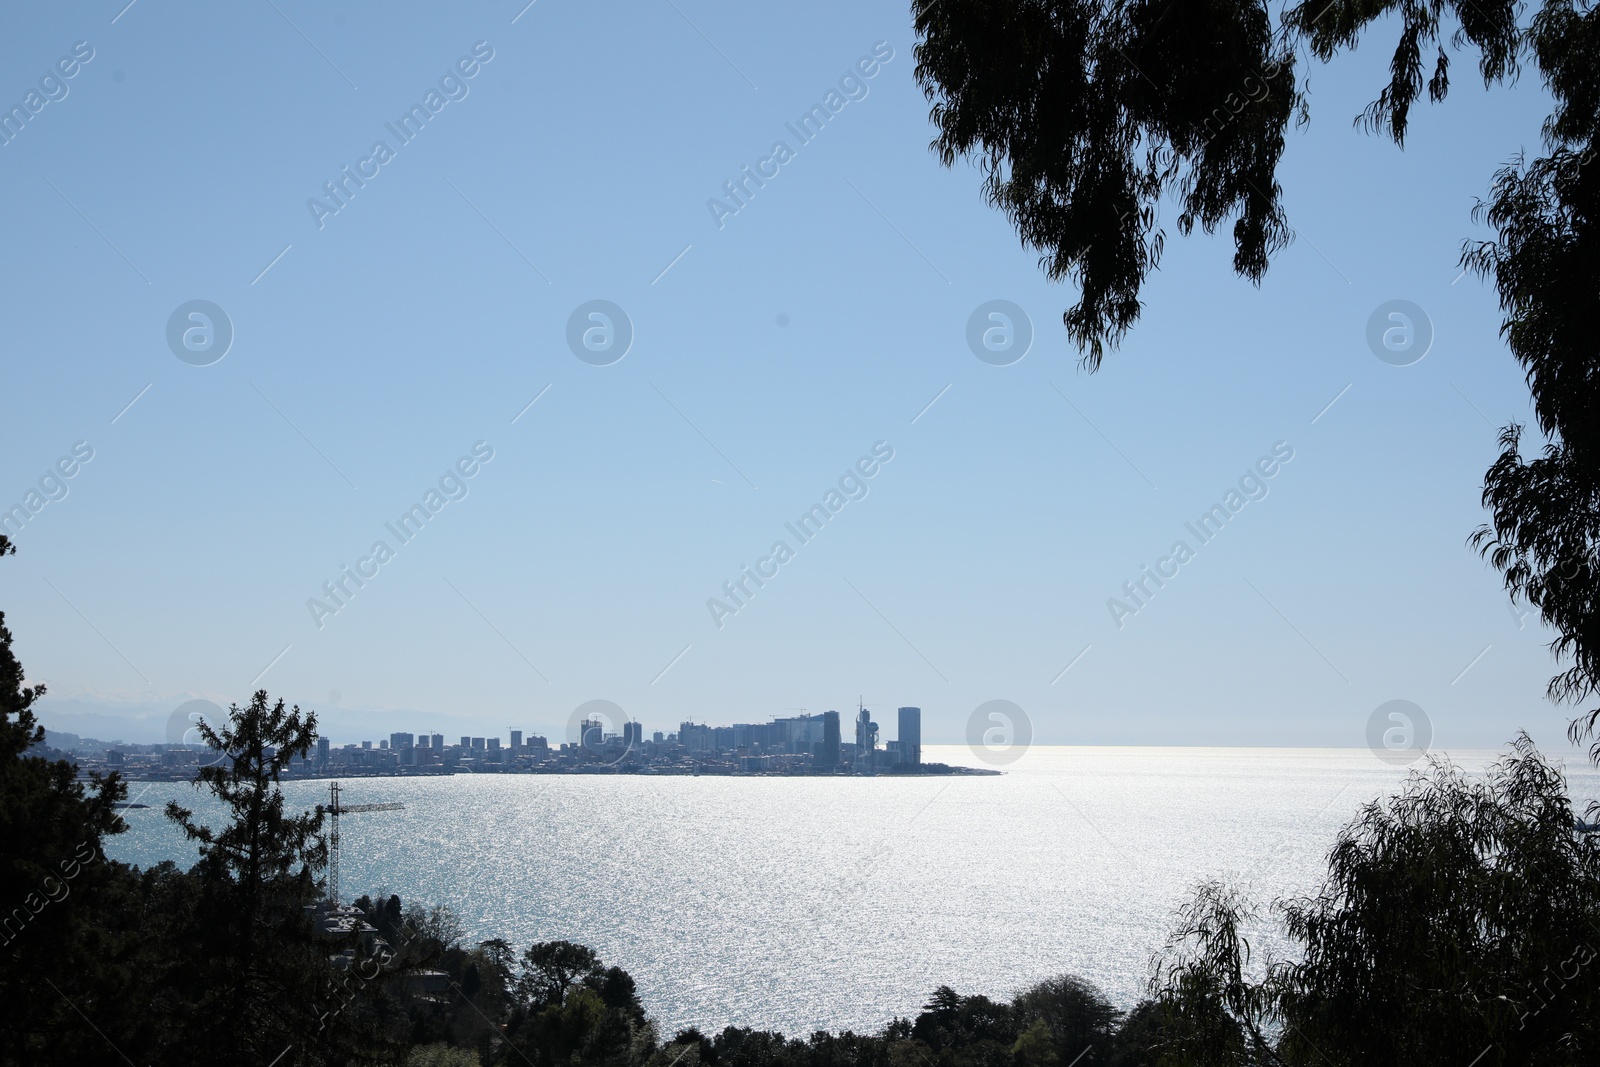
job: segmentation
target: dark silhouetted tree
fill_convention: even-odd
[[[1498,236],[1464,248],[1462,264],[1494,279],[1504,317],[1501,334],[1525,371],[1546,447],[1532,460],[1522,457],[1522,426],[1502,430],[1500,456],[1486,474],[1482,500],[1491,518],[1472,538],[1503,577],[1510,594],[1531,604],[1557,633],[1551,649],[1568,664],[1549,684],[1551,699],[1581,705],[1600,693],[1600,356],[1593,325],[1600,317],[1600,166],[1595,166],[1600,117],[1600,9],[1587,2],[1542,0],[1524,25],[1516,0],[1308,0],[1286,7],[1277,28],[1261,0],[913,0],[918,80],[932,103],[933,146],[945,166],[967,156],[984,168],[986,197],[1010,219],[1049,277],[1077,281],[1080,299],[1063,314],[1067,335],[1092,371],[1139,318],[1141,286],[1160,260],[1166,236],[1158,211],[1163,200],[1176,200],[1179,233],[1232,223],[1235,271],[1259,283],[1272,255],[1292,239],[1276,178],[1289,123],[1307,117],[1309,101],[1297,49],[1324,63],[1354,48],[1363,33],[1379,25],[1399,31],[1388,79],[1357,123],[1403,144],[1417,99],[1444,100],[1450,86],[1450,52],[1472,51],[1485,86],[1513,79],[1529,57],[1555,106],[1544,126],[1545,155],[1501,169],[1477,214]],[[1573,740],[1595,735],[1600,706],[1573,719]]]
[[[567,941],[534,943],[523,955],[516,987],[519,1003],[504,1031],[509,1050],[506,1060],[590,1064],[602,1067],[628,1067],[646,1062],[656,1050],[655,1029],[645,1016],[637,998],[633,980],[623,969],[604,967],[592,950]]]
[[[203,739],[223,757],[198,772],[195,782],[223,803],[228,820],[218,829],[200,823],[191,811],[171,801],[166,812],[199,847],[199,860],[192,872],[200,884],[193,934],[195,951],[186,991],[196,1006],[186,1051],[205,1062],[239,1062],[258,1057],[268,1063],[288,1047],[335,1038],[338,1030],[319,1026],[318,1017],[329,980],[328,946],[315,941],[308,912],[319,897],[318,873],[326,863],[326,844],[320,836],[322,810],[289,812],[278,784],[291,759],[306,756],[316,739],[316,716],[270,702],[265,690],[257,691],[247,707],[231,706],[226,724],[198,723]]]
[[[1032,1029],[1037,1027],[1050,1043],[1054,1059],[1064,1066],[1075,1061],[1081,1065],[1102,1064],[1110,1061],[1112,1039],[1123,1015],[1097,988],[1074,976],[1064,975],[1037,984],[1014,998],[1012,1008],[1018,1019],[1018,1025]]]
[[[1448,1063],[1574,1065],[1596,1062],[1600,1041],[1600,840],[1578,829],[1563,777],[1523,738],[1484,776],[1470,775],[1439,760],[1413,776],[1401,796],[1367,805],[1341,833],[1329,857],[1328,879],[1315,895],[1282,905],[1285,928],[1298,957],[1252,968],[1244,930],[1253,918],[1247,902],[1217,885],[1205,886],[1184,915],[1173,949],[1152,983],[1162,1014],[1156,1047],[1194,1064],[1239,1063],[1240,1057],[1297,1067],[1321,1063],[1391,1065]]]
[[[126,936],[96,925],[99,911],[110,906],[108,893],[119,872],[102,857],[103,839],[125,829],[113,806],[127,795],[125,785],[117,775],[80,782],[73,763],[28,754],[45,736],[31,708],[46,688],[28,684],[12,648],[12,635],[0,612],[0,910],[0,1063],[33,1064],[89,1062],[117,1055],[84,1021],[85,1015],[114,1030],[129,1005],[136,976],[128,973]],[[0,532],[0,560],[16,551],[8,538]]]
[[[517,993],[524,1003],[536,1011],[562,1003],[568,990],[596,968],[598,960],[592,949],[566,941],[533,943],[523,954],[519,976],[516,983]]]

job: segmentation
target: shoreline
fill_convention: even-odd
[[[1003,770],[936,764],[926,764],[916,771],[887,772],[879,774],[835,774],[774,770],[750,771],[717,767],[652,767],[627,769],[611,766],[587,768],[575,767],[451,770],[447,769],[412,771],[401,773],[354,768],[347,773],[324,773],[284,776],[284,783],[304,781],[336,781],[348,779],[435,778],[484,775],[522,776],[529,775],[669,777],[782,778],[873,779],[916,779],[932,777],[1000,776]],[[184,783],[193,783],[194,774],[130,774],[117,770],[123,780],[129,782],[166,781]],[[88,773],[80,769],[79,780],[88,780]]]

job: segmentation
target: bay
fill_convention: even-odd
[[[1001,998],[1045,977],[1070,971],[1094,983],[1125,1009],[1137,1000],[1180,907],[1201,880],[1224,877],[1262,904],[1316,890],[1337,831],[1364,803],[1395,791],[1407,773],[1362,750],[1035,747],[999,777],[864,778],[499,775],[344,779],[344,803],[402,802],[405,810],[350,814],[341,819],[342,896],[398,893],[406,902],[449,905],[474,941],[502,936],[520,950],[533,940],[578,940],[635,976],[644,1005],[667,1035],[691,1024],[709,1033],[733,1024],[802,1035],[818,1029],[877,1031],[896,1016],[914,1016],[938,984]],[[182,783],[135,783],[129,797],[152,806],[125,813],[131,830],[108,845],[112,857],[145,866],[168,858],[187,866],[195,855],[159,811],[169,797],[215,819],[217,808]],[[1567,757],[1569,783],[1579,809],[1600,795],[1600,776],[1577,756]],[[285,782],[290,804],[309,807],[327,798],[326,781]],[[964,747],[924,746],[925,760],[981,766]],[[1257,956],[1286,951],[1264,919],[1251,930]],[[1480,769],[1495,753],[1459,753],[1459,764]]]

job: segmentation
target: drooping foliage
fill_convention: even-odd
[[[1397,33],[1388,81],[1356,122],[1403,145],[1419,98],[1441,101],[1449,90],[1452,55],[1472,52],[1485,85],[1511,82],[1530,59],[1555,106],[1544,126],[1545,154],[1501,169],[1477,213],[1497,237],[1465,247],[1462,263],[1495,281],[1503,314],[1502,335],[1526,374],[1546,447],[1525,460],[1520,425],[1502,430],[1500,456],[1486,473],[1483,500],[1491,520],[1471,538],[1503,576],[1508,592],[1532,605],[1556,634],[1551,649],[1566,665],[1548,686],[1553,700],[1582,704],[1600,692],[1600,343],[1600,257],[1595,230],[1600,184],[1595,138],[1600,128],[1600,11],[1584,0],[1543,0],[1524,23],[1516,0],[1304,0],[1283,10],[1276,24],[1260,0],[915,0],[917,77],[932,103],[933,147],[945,165],[969,156],[985,171],[985,196],[1008,216],[1049,277],[1076,281],[1080,299],[1063,314],[1067,336],[1092,371],[1141,314],[1141,285],[1159,263],[1165,237],[1157,208],[1164,197],[1177,197],[1179,233],[1233,221],[1234,269],[1256,283],[1292,234],[1275,177],[1290,119],[1309,115],[1310,98],[1297,50],[1330,63],[1378,25]],[[1595,706],[1573,719],[1573,740],[1593,735],[1600,712]]]
[[[1284,931],[1297,950],[1294,959],[1251,963],[1246,931],[1256,919],[1248,902],[1218,884],[1204,886],[1188,910],[1153,986],[1162,1015],[1186,1023],[1184,1039],[1157,1044],[1190,1064],[1272,1062],[1287,1065],[1460,1063],[1573,1065],[1596,1062],[1600,1043],[1600,840],[1579,828],[1562,774],[1539,756],[1525,736],[1486,775],[1472,775],[1439,760],[1414,776],[1401,796],[1364,806],[1330,851],[1327,879],[1317,893],[1280,905]]]
[[[917,77],[934,102],[935,148],[946,165],[970,155],[984,168],[986,197],[1009,216],[1050,277],[1078,280],[1081,300],[1064,315],[1068,335],[1094,367],[1138,319],[1141,282],[1159,262],[1165,237],[1155,209],[1160,197],[1175,192],[1183,206],[1176,224],[1186,234],[1198,223],[1208,234],[1234,216],[1235,269],[1254,280],[1263,276],[1269,256],[1290,238],[1275,177],[1287,126],[1300,96],[1294,84],[1293,57],[1275,42],[1265,7],[1222,0],[1183,4],[1108,4],[1054,0],[916,0]]]
[[[1592,324],[1600,319],[1600,166],[1596,166],[1596,136],[1600,131],[1600,12],[1565,1],[1549,0],[1533,19],[1526,39],[1557,105],[1545,124],[1546,155],[1501,169],[1477,214],[1498,232],[1498,239],[1469,248],[1466,263],[1494,280],[1505,317],[1501,335],[1525,371],[1539,428],[1548,443],[1530,460],[1521,455],[1522,426],[1508,426],[1501,436],[1501,453],[1486,475],[1483,499],[1492,519],[1473,538],[1503,575],[1507,589],[1533,606],[1557,633],[1551,650],[1570,664],[1549,683],[1551,699],[1573,703],[1589,702],[1600,690],[1600,343]],[[1593,706],[1573,721],[1572,740],[1593,735],[1600,709]],[[1600,741],[1590,755],[1600,762]]]
[[[1301,44],[1323,62],[1355,46],[1363,30],[1377,20],[1397,15],[1401,32],[1391,63],[1391,80],[1358,121],[1403,143],[1413,104],[1424,89],[1422,51],[1430,46],[1438,52],[1425,87],[1431,100],[1443,100],[1449,88],[1449,57],[1440,35],[1452,21],[1451,47],[1476,49],[1486,84],[1515,75],[1522,41],[1514,0],[1310,0],[1284,9],[1276,26],[1267,5],[1256,0],[913,0],[918,80],[932,103],[933,146],[945,166],[969,156],[984,169],[986,196],[1013,221],[1024,244],[1039,251],[1048,276],[1077,281],[1081,298],[1064,316],[1068,336],[1093,369],[1140,316],[1140,286],[1158,263],[1165,237],[1157,212],[1162,197],[1177,196],[1179,233],[1190,233],[1197,222],[1208,234],[1232,218],[1236,271],[1255,282],[1263,278],[1271,256],[1292,239],[1276,178],[1290,121],[1308,117],[1310,102],[1295,55]]]

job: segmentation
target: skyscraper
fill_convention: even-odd
[[[519,750],[522,746],[523,732],[520,730],[510,730],[510,746],[512,750]]]
[[[856,739],[858,768],[870,772],[876,765],[875,755],[878,736],[878,725],[871,720],[870,713],[863,707],[859,711],[856,721]]]
[[[603,736],[604,724],[602,720],[587,718],[581,721],[579,732],[579,744],[585,750],[593,752],[598,750],[603,745]]]
[[[917,707],[900,707],[898,711],[898,732],[899,748],[902,761],[910,765],[921,765],[921,709]]]
[[[818,761],[819,769],[835,770],[839,764],[841,739],[839,713],[835,710],[830,710],[823,713],[823,734]]]

